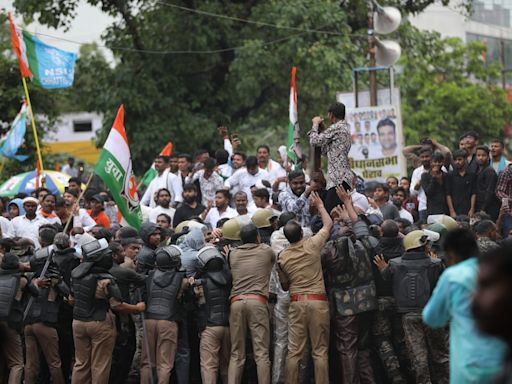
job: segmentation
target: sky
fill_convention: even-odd
[[[0,9],[3,11],[12,11],[15,23],[32,33],[36,32],[51,36],[35,35],[43,41],[49,44],[68,51],[78,52],[80,45],[58,39],[62,38],[78,42],[85,43],[97,42],[98,44],[102,44],[101,39],[101,35],[108,25],[112,23],[114,19],[106,14],[102,13],[100,9],[89,5],[86,1],[82,0],[77,10],[77,16],[72,20],[70,29],[66,31],[62,28],[56,29],[45,27],[36,22],[23,27],[23,19],[15,14],[12,0],[0,0]],[[108,60],[112,60],[112,56],[109,50],[103,50]]]

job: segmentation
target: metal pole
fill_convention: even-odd
[[[355,71],[354,74],[354,83],[355,101],[355,107],[358,108],[359,106],[359,88],[358,84],[359,76],[359,71]]]
[[[505,67],[506,69],[505,54],[505,42],[506,41],[502,40],[500,42],[500,55],[502,70],[502,88],[505,89],[506,89],[506,74]]]
[[[368,10],[368,40],[369,50],[368,48],[369,56],[369,67],[376,67],[376,59],[375,50],[376,48],[374,36],[374,5],[372,0],[367,0]],[[370,103],[371,106],[377,106],[377,72],[374,70],[370,70],[369,75],[369,81]]]
[[[394,84],[394,67],[391,66],[389,69],[390,83],[390,104],[393,105]]]

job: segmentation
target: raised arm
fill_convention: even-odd
[[[343,203],[345,208],[352,223],[354,223],[358,220],[358,216],[353,205],[352,199],[352,195],[345,190],[342,186],[337,186],[336,188],[336,192],[338,196]]]
[[[329,214],[326,210],[322,200],[321,200],[319,196],[316,192],[312,192],[310,197],[311,201],[311,205],[317,208],[318,212],[320,215],[322,220],[323,228],[329,232],[332,229],[333,223],[332,219]]]

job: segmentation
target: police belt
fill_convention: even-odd
[[[267,304],[268,300],[265,296],[257,294],[239,294],[241,295],[236,295],[231,298],[230,300],[231,304],[237,301],[244,300],[256,300],[261,302],[265,304]]]
[[[292,302],[303,301],[328,301],[327,295],[323,294],[294,294],[296,295],[291,295],[290,299]]]

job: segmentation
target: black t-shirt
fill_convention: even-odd
[[[173,220],[173,227],[175,227],[182,222],[187,220],[195,216],[199,216],[206,208],[202,204],[198,204],[195,208],[190,207],[187,203],[183,202],[178,207],[175,212]]]
[[[421,186],[423,189],[427,198],[427,214],[430,215],[443,214],[447,214],[448,212],[446,201],[445,187],[447,175],[444,173],[442,174],[441,181],[433,176],[430,172],[426,172],[421,175]]]
[[[467,215],[471,207],[471,196],[476,194],[476,174],[467,172],[462,177],[458,171],[451,171],[448,175],[446,181],[446,195],[451,196],[454,209],[457,215]]]

